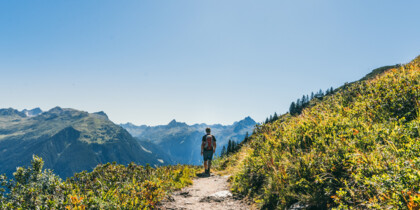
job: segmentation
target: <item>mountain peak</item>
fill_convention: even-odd
[[[0,109],[0,116],[16,116],[25,117],[27,116],[23,113],[18,111],[18,110],[11,108],[6,108],[4,109]]]
[[[57,106],[53,108],[48,111],[48,112],[53,113],[62,113],[64,111],[61,107]]]
[[[189,126],[187,124],[182,122],[177,122],[174,118],[172,121],[171,120],[167,126],[169,127],[184,126]]]
[[[107,120],[108,118],[107,114],[103,111],[100,111],[98,112],[93,113],[93,114],[102,116],[106,118]]]
[[[128,122],[126,123],[121,123],[120,126],[125,127],[134,127],[137,125],[132,124],[134,123]]]
[[[235,132],[239,132],[241,130],[250,126],[252,126],[256,125],[256,123],[252,118],[248,116],[249,117],[246,117],[242,120],[238,122],[236,122],[232,125],[234,126],[234,130]]]
[[[244,118],[243,121],[251,122],[256,123],[250,116],[248,116]]]
[[[25,109],[23,111],[22,109],[22,114],[23,112],[26,116],[31,117],[36,116],[42,113],[43,111],[38,107],[30,110]]]
[[[242,120],[241,120],[238,122],[234,124],[249,125],[254,125],[257,123],[249,116],[246,117]]]

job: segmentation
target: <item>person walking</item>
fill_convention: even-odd
[[[214,153],[215,153],[216,147],[216,140],[215,136],[211,135],[211,130],[209,127],[205,129],[206,133],[207,134],[202,137],[201,151],[201,155],[202,155],[204,160],[204,164],[205,174],[210,175],[210,171],[212,158]]]

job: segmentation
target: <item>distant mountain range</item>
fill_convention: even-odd
[[[53,169],[55,173],[63,177],[67,177],[84,170],[91,170],[98,164],[116,161],[117,163],[124,164],[132,162],[139,164],[161,165],[170,163],[168,158],[164,155],[159,155],[159,153],[151,153],[152,150],[156,151],[153,144],[142,143],[134,138],[124,129],[110,121],[104,112],[89,113],[72,109],[65,109],[56,107],[44,113],[40,108],[20,111],[11,108],[5,109],[0,109],[0,174],[5,173],[9,176],[15,171],[17,166],[22,166],[29,165],[33,154],[37,155],[43,158],[45,162],[45,167]]]
[[[44,112],[39,108],[29,110],[25,109],[21,111],[12,108],[0,109],[0,174],[6,173],[9,178],[17,167],[29,165],[33,155],[37,155],[43,158],[46,168],[53,169],[55,173],[63,178],[71,176],[75,173],[85,170],[90,171],[99,164],[115,161],[120,164],[127,164],[131,162],[142,165],[149,164],[154,166],[181,163],[190,164],[201,164],[200,151],[200,142],[206,127],[212,127],[212,134],[216,135],[218,146],[217,151],[220,155],[221,148],[231,139],[238,142],[243,140],[246,133],[251,133],[256,123],[249,117],[229,125],[211,125],[201,124],[189,125],[173,120],[168,125],[154,126],[136,126],[130,123],[124,124],[120,126],[113,123],[104,112],[90,113],[73,109],[56,107],[48,111]]]
[[[243,140],[247,132],[251,134],[256,123],[252,118],[246,116],[243,120],[236,122],[231,125],[223,125],[217,124],[213,125],[201,124],[188,125],[184,123],[173,120],[168,125],[150,126],[143,125],[137,126],[130,123],[122,124],[120,125],[124,128],[141,142],[148,142],[153,145],[156,145],[159,150],[167,155],[174,163],[189,164],[199,164],[203,161],[200,156],[200,151],[201,139],[205,132],[205,127],[210,127],[217,140],[217,154],[220,154],[222,147],[227,145],[229,139],[238,142]]]

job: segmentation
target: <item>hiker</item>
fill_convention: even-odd
[[[211,129],[210,128],[206,128],[206,135],[204,135],[202,139],[201,150],[201,155],[202,155],[204,160],[204,164],[205,174],[210,175],[210,171],[212,158],[214,153],[215,153],[216,147],[216,139],[213,135],[209,134],[211,133]]]

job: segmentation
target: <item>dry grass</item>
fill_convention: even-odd
[[[215,170],[215,174],[223,176],[224,175],[233,175],[237,173],[242,170],[243,164],[244,166],[243,162],[249,154],[251,154],[253,150],[249,145],[244,145],[239,151],[224,158],[218,158],[213,161],[213,167]]]

